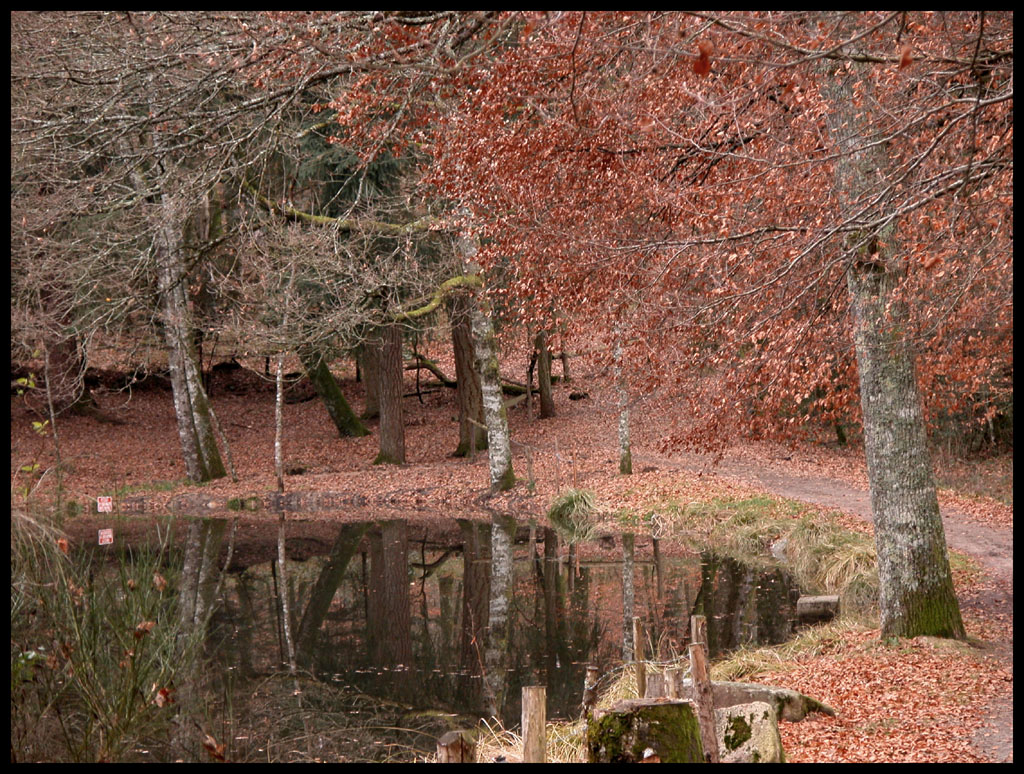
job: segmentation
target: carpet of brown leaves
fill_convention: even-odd
[[[836,718],[815,714],[798,723],[783,723],[780,729],[789,762],[982,762],[991,760],[971,742],[992,700],[1012,702],[1012,669],[968,646],[923,637],[893,645],[880,642],[878,629],[845,636],[828,651],[783,673],[761,673],[756,680],[767,684],[784,685],[823,701],[838,711]],[[968,622],[971,637],[983,633]]]

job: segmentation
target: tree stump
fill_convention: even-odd
[[[692,703],[686,700],[632,699],[618,702],[611,709],[596,712],[587,725],[588,763],[633,763],[656,758],[665,763],[684,763],[705,762],[700,731]]]
[[[475,763],[475,741],[473,732],[466,730],[454,730],[446,733],[437,740],[437,763]]]

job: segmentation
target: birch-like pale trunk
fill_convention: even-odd
[[[479,374],[485,424],[487,429],[490,482],[491,492],[510,490],[515,482],[512,461],[510,431],[500,383],[500,370],[497,355],[498,351],[490,307],[482,289],[477,298],[477,303],[470,305],[471,329],[474,341],[475,365]],[[466,273],[480,274],[480,267],[473,262],[477,249],[475,241],[467,236],[461,236],[458,241],[458,248],[462,256]]]
[[[632,463],[629,418],[629,407],[628,392],[625,382],[623,363],[623,351],[621,336],[617,334],[614,349],[614,378],[619,412],[618,417],[619,467],[620,474],[628,475],[632,474]]]
[[[909,313],[899,294],[907,269],[898,251],[895,223],[891,221],[881,231],[854,231],[847,238],[847,248],[857,251],[847,273],[857,363],[859,373],[866,456],[879,568],[881,636],[915,637],[921,634],[964,639],[965,631],[954,589],[929,454],[909,332]],[[884,205],[869,206],[888,186],[889,160],[885,145],[872,136],[873,99],[870,64],[854,63],[827,75],[832,109],[827,125],[840,153],[836,163],[836,188],[843,221],[868,220],[884,214]]]
[[[496,339],[489,307],[482,297],[472,311],[472,331],[474,339],[476,364],[480,379],[485,424],[487,428],[490,481],[491,490],[496,492],[511,489],[515,481],[512,463],[510,431],[501,388]]]
[[[157,284],[162,315],[162,329],[168,353],[169,370],[178,431],[188,477],[194,482],[203,482],[225,476],[226,472],[216,443],[209,402],[202,384],[188,312],[188,303],[185,291],[185,264],[181,246],[181,226],[184,214],[173,195],[165,192],[161,200],[162,218],[157,231],[154,247],[157,266]]]

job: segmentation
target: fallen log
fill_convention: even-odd
[[[840,599],[838,595],[826,595],[822,596],[803,596],[797,599],[796,610],[798,623],[803,624],[826,622],[831,620],[838,616],[840,607]]]

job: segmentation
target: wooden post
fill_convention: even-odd
[[[691,643],[696,644],[701,644],[704,646],[705,656],[709,658],[709,650],[707,636],[707,628],[705,615],[695,615],[690,618],[691,626]]]
[[[712,686],[709,677],[704,646],[698,643],[694,643],[689,646],[693,692],[692,700],[695,706],[706,760],[711,763],[719,763],[719,754],[717,736],[715,729],[715,717]]]
[[[523,686],[522,691],[522,707],[523,763],[546,763],[546,686]]]
[[[642,620],[638,617],[634,616],[633,621],[633,641],[635,670],[638,694],[639,699],[645,698],[646,692],[646,666],[644,662],[644,634]]]
[[[475,745],[472,732],[464,730],[455,730],[446,733],[437,740],[437,763],[475,763]]]
[[[679,698],[678,693],[678,676],[679,670],[675,668],[668,668],[665,673],[665,678],[666,694],[668,698],[674,699]]]
[[[597,700],[597,685],[599,677],[599,669],[595,666],[587,666],[586,671],[585,682],[582,703],[585,715],[591,711]]]

